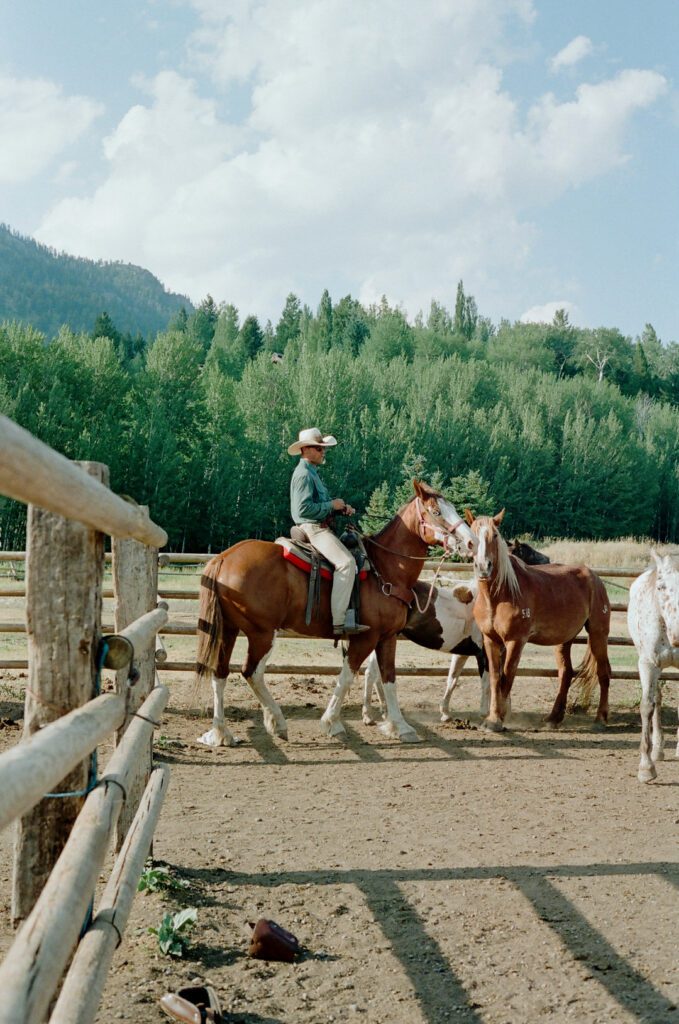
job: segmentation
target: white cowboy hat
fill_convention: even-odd
[[[337,441],[335,437],[331,435],[323,436],[318,428],[310,428],[299,431],[298,440],[288,447],[288,454],[292,456],[299,455],[303,447],[308,446],[314,446],[331,447],[336,445]]]

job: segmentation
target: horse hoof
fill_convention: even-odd
[[[607,723],[605,720],[597,719],[594,722],[592,727],[593,731],[601,732],[606,731],[607,727]]]
[[[450,714],[443,712],[442,712],[440,716],[440,720],[442,723],[446,723],[452,721],[452,718]]]
[[[197,741],[200,744],[209,746],[215,748],[226,745],[225,738],[222,732],[213,728],[198,738]]]
[[[265,713],[263,717],[264,727],[268,735],[275,739],[288,740],[288,726],[284,718],[281,722],[277,721],[273,714]]]
[[[422,742],[421,738],[418,735],[413,729],[409,729],[404,731],[399,734],[399,738],[401,742],[406,743],[417,743]]]
[[[547,718],[544,722],[544,726],[547,731],[555,731],[559,728],[560,722],[553,719]]]
[[[642,769],[640,768],[638,772],[638,778],[639,782],[644,783],[649,783],[653,781],[657,777],[657,773],[655,767],[651,766],[650,768]]]
[[[501,720],[497,720],[485,719],[482,724],[482,728],[486,731],[499,733],[504,731],[504,726]]]
[[[364,725],[369,726],[375,726],[376,722],[372,716],[366,712],[363,712],[362,717],[362,721]]]
[[[346,737],[346,730],[343,724],[340,720],[330,721],[322,718],[321,721],[323,732],[329,737],[335,737],[342,738]]]
[[[394,723],[389,720],[385,720],[378,725],[379,730],[387,739],[399,739],[398,731]]]

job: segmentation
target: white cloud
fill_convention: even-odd
[[[216,299],[236,302],[242,312],[277,317],[289,290],[313,304],[327,286],[335,299],[348,292],[371,299],[384,293],[414,313],[434,296],[450,305],[459,278],[478,295],[492,295],[501,277],[506,295],[519,281],[535,235],[531,221],[540,205],[624,161],[626,132],[633,112],[652,103],[666,87],[665,79],[650,71],[625,71],[609,81],[579,87],[569,103],[549,95],[539,98],[524,115],[503,82],[508,30],[531,20],[534,8],[528,0],[440,0],[363,0],[348,17],[345,0],[239,0],[225,7],[221,0],[193,0],[203,25],[188,43],[195,81],[168,71],[143,84],[148,96],[127,112],[104,144],[108,176],[93,194],[61,201],[46,216],[38,232],[42,241],[82,255],[130,260],[149,267],[170,286],[199,300],[209,290]],[[240,124],[224,115],[232,103],[248,111]]]
[[[42,79],[21,79],[0,75],[0,184],[19,183],[37,175],[47,167],[53,159],[74,143],[103,111],[101,104],[82,96],[65,96],[58,84]]]
[[[625,135],[633,114],[655,102],[668,88],[666,79],[656,72],[630,69],[595,85],[584,84],[577,87],[575,101],[559,103],[552,94],[546,94],[528,113],[528,151],[526,155],[526,166],[532,166],[533,175],[557,192],[570,185],[579,185],[608,171],[626,161],[627,157],[624,148]]]
[[[563,309],[567,314],[571,324],[576,324],[579,318],[580,311],[575,304],[567,300],[556,300],[532,307],[521,315],[520,321],[524,323],[544,323],[551,324],[557,311]]]
[[[578,63],[593,52],[593,45],[591,40],[587,36],[579,35],[572,40],[553,57],[550,62],[550,67],[553,72],[557,72],[563,68],[571,67]]]

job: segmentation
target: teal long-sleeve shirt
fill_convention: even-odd
[[[292,518],[295,524],[314,523],[323,522],[332,511],[332,500],[314,465],[301,458],[292,476],[290,488],[291,512]]]

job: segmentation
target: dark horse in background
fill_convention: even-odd
[[[484,725],[495,731],[502,730],[506,706],[525,643],[554,646],[558,669],[559,690],[547,723],[555,727],[563,720],[569,687],[576,676],[571,660],[571,644],[584,626],[588,633],[588,643],[585,658],[577,673],[584,700],[599,680],[600,700],[596,718],[596,725],[605,726],[608,716],[608,695],[611,670],[607,650],[610,621],[610,606],[606,590],[600,578],[586,566],[547,565],[527,566],[510,554],[498,528],[503,518],[504,510],[495,516],[474,518],[470,510],[465,510],[467,520],[478,539],[474,562],[478,591],[474,607],[474,617],[484,637],[484,647],[488,657],[491,690],[489,714]]]
[[[249,649],[241,672],[262,706],[265,728],[270,735],[287,739],[287,722],[263,680],[277,631],[284,629],[312,637],[333,638],[330,604],[331,581],[322,581],[320,612],[309,624],[304,623],[309,577],[284,557],[284,548],[278,543],[246,539],[213,558],[207,565],[201,581],[197,660],[198,681],[212,675],[214,702],[213,728],[201,739],[212,746],[235,742],[224,723],[223,694],[231,655],[239,630],[246,635]],[[343,661],[336,687],[321,721],[327,736],[340,736],[346,732],[340,716],[343,700],[363,661],[375,650],[388,708],[384,732],[403,741],[418,741],[417,734],[402,716],[397,699],[395,664],[396,638],[405,625],[415,586],[430,547],[438,544],[470,558],[477,544],[474,535],[451,503],[425,483],[414,480],[414,496],[377,535],[363,538],[372,568],[360,587],[361,621],[369,626],[368,632],[351,636],[346,646],[342,645]]]

